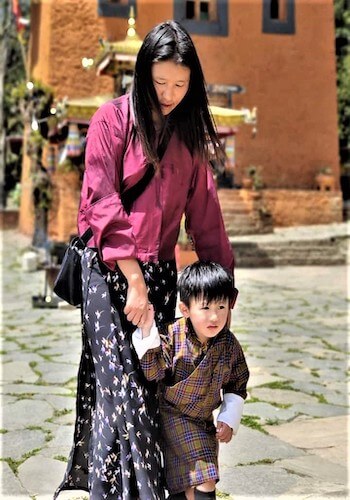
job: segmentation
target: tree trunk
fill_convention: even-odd
[[[2,103],[4,102],[4,85],[5,73],[8,51],[8,45],[9,33],[11,18],[11,4],[9,0],[5,0],[2,2],[4,7],[3,14],[0,18],[1,23],[0,30],[0,104],[1,102],[0,109],[0,209],[3,209],[5,205],[5,194],[4,190],[5,180],[5,141],[6,137],[4,125],[4,116]]]

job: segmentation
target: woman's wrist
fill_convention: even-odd
[[[141,269],[137,260],[135,259],[126,259],[117,261],[118,266],[121,271],[125,277],[127,281],[129,286],[133,286],[137,287],[142,286],[146,287],[143,275]]]
[[[130,274],[130,275],[126,277],[128,282],[129,286],[135,286],[137,287],[142,286],[146,287],[143,275],[142,274],[141,270],[138,272],[134,272]]]

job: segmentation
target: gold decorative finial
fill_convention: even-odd
[[[128,23],[127,37],[130,38],[134,38],[136,35],[137,37],[136,30],[136,24],[134,10],[134,6],[132,6],[130,7]]]

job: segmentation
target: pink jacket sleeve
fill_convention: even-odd
[[[85,161],[85,170],[81,196],[79,229],[81,233],[89,225],[94,235],[94,244],[99,250],[102,259],[109,268],[114,269],[116,260],[136,257],[136,246],[131,224],[121,202],[120,195],[120,181],[122,174],[122,164],[125,140],[123,136],[126,125],[123,125],[120,112],[111,102],[101,107],[94,116],[88,131]]]
[[[213,177],[209,167],[202,164],[197,164],[186,207],[186,223],[187,231],[194,241],[195,249],[200,260],[211,260],[219,263],[234,274],[234,257],[232,248],[226,233],[219,202]]]

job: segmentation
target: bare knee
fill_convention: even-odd
[[[216,482],[214,481],[207,481],[207,482],[200,484],[202,485],[198,485],[194,488],[190,488],[185,491],[186,496],[186,500],[199,500],[214,499],[216,498],[215,494],[215,490]]]
[[[214,481],[208,481],[200,485],[196,486],[196,489],[199,491],[208,492],[215,491],[216,482]]]

